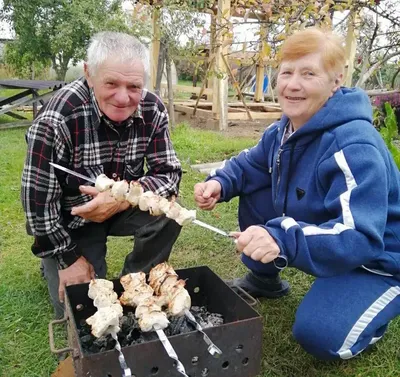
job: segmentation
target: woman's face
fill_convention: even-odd
[[[296,60],[282,62],[279,70],[277,82],[278,99],[283,112],[292,122],[294,129],[298,129],[306,123],[324,104],[334,93],[338,88],[341,82],[342,74],[334,78],[325,71],[323,66],[321,52],[306,55]]]

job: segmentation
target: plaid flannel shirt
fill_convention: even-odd
[[[60,269],[66,268],[75,262],[81,253],[71,239],[68,229],[75,229],[83,226],[88,221],[70,214],[72,207],[82,205],[91,200],[90,196],[81,194],[78,187],[86,181],[53,168],[48,162],[54,162],[95,179],[101,172],[114,179],[139,180],[144,189],[166,197],[177,194],[181,177],[181,166],[171,143],[168,126],[168,114],[162,101],[151,92],[144,90],[137,110],[128,120],[117,126],[101,114],[92,90],[88,86],[86,80],[82,77],[59,90],[43,108],[27,132],[26,137],[28,149],[23,171],[21,196],[28,223],[34,235],[33,253],[39,257],[56,257]]]

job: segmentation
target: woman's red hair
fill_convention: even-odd
[[[327,73],[336,75],[343,73],[346,64],[345,49],[343,46],[341,38],[329,31],[327,31],[314,27],[295,32],[284,41],[281,51],[280,62],[296,60],[308,54],[321,52],[322,56],[323,65]]]

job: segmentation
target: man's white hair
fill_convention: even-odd
[[[123,63],[131,63],[138,60],[143,63],[145,75],[145,79],[147,78],[149,69],[149,53],[147,48],[136,38],[130,35],[124,33],[107,31],[105,32],[99,32],[92,37],[87,51],[87,56],[86,63],[90,74],[95,75],[96,71],[102,63],[109,59]]]

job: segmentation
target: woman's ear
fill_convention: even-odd
[[[341,73],[339,74],[337,74],[335,79],[334,81],[334,85],[332,89],[332,92],[335,93],[339,88],[342,84],[343,80],[343,74]]]
[[[341,73],[337,75],[335,81],[335,86],[336,84],[339,88],[342,85],[344,76],[343,77],[343,73]]]

